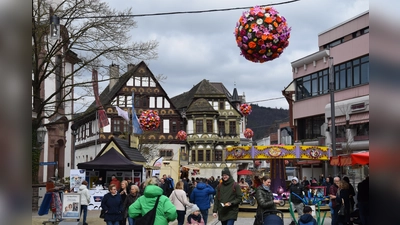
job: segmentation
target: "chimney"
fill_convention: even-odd
[[[109,67],[110,80],[109,89],[110,91],[118,81],[119,77],[119,65],[116,65],[112,63]]]
[[[130,65],[129,63],[127,67],[128,71],[131,71],[135,66],[136,65],[130,63]]]

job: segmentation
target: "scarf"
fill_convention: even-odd
[[[197,215],[197,216],[193,214],[190,214],[187,219],[187,220],[189,224],[191,223],[191,219],[192,219],[197,222],[200,223],[201,221],[201,217],[202,219],[201,214]]]
[[[262,185],[263,189],[269,191],[270,193],[270,187],[268,186]]]

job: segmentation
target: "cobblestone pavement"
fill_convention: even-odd
[[[237,221],[234,223],[237,225],[253,225],[255,212],[240,212],[238,216],[239,217]],[[106,223],[102,220],[104,219],[99,218],[100,211],[96,210],[89,210],[88,212],[87,223],[90,225],[101,225]],[[48,220],[51,219],[51,212],[47,215],[39,216],[36,212],[32,212],[32,225],[43,225],[43,222]],[[219,225],[221,224],[217,219],[212,217],[212,213],[211,208],[209,212],[208,225]],[[291,221],[289,213],[284,213],[284,225],[288,225]],[[331,223],[331,219],[329,215],[326,217],[323,225],[330,225]],[[168,224],[170,225],[176,225],[177,221],[176,220],[170,223]],[[73,220],[65,220],[68,221],[75,221]],[[50,224],[52,223],[47,223]]]

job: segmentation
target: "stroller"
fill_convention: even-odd
[[[284,225],[284,217],[283,212],[282,212],[278,210],[268,210],[263,213],[263,225]]]

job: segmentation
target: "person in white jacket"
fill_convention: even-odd
[[[82,211],[83,213],[83,225],[88,225],[86,222],[88,206],[90,202],[90,195],[89,191],[87,187],[88,182],[85,179],[80,186],[78,192],[81,196],[81,201],[80,199],[81,205],[80,215],[82,215]],[[79,221],[79,220],[80,219],[76,220]]]
[[[178,215],[177,219],[178,221],[178,225],[183,225],[185,217],[186,211],[186,207],[191,207],[194,205],[188,201],[187,198],[186,192],[183,189],[183,183],[182,181],[178,181],[176,185],[175,190],[170,194],[169,198],[175,207]]]

